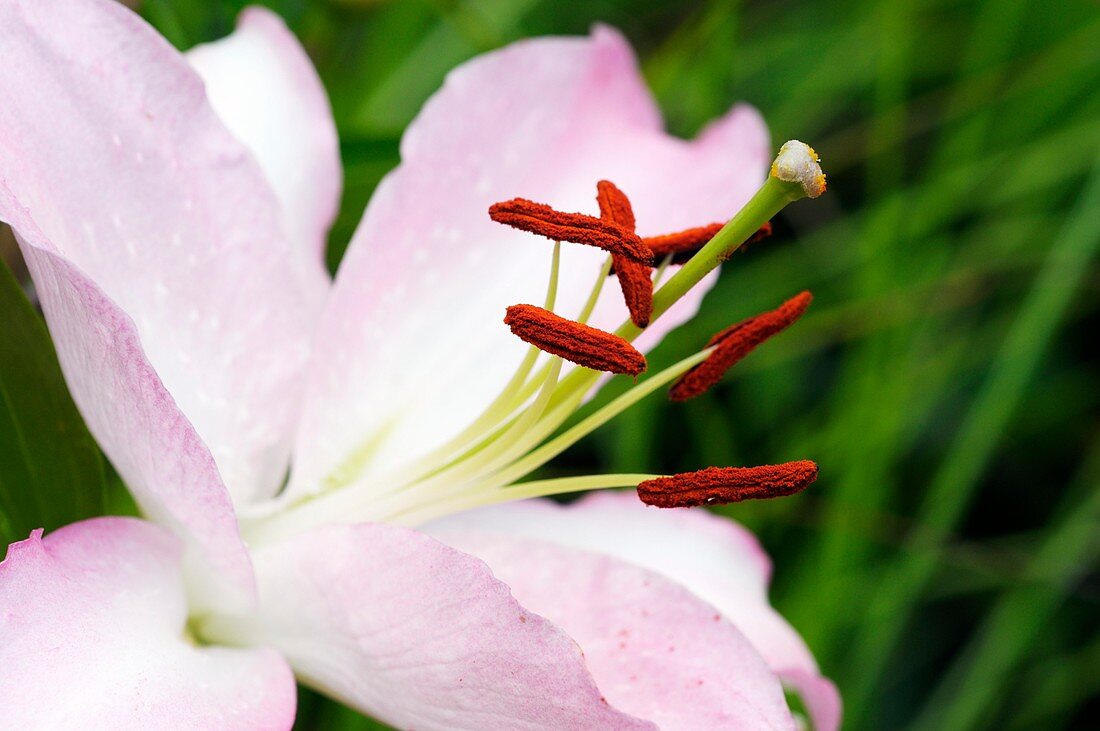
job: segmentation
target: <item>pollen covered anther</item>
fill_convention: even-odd
[[[626,340],[611,333],[561,317],[543,308],[527,304],[516,304],[508,307],[504,321],[518,337],[539,349],[593,370],[637,376],[646,370],[647,365],[644,355],[637,350]]]
[[[549,206],[520,198],[493,204],[489,209],[490,218],[494,221],[557,241],[566,241],[594,246],[645,264],[651,264],[653,259],[652,253],[634,232],[614,222],[582,214],[557,211]]]
[[[666,256],[672,255],[672,264],[683,264],[712,239],[725,225],[724,223],[715,223],[704,226],[696,227],[669,234],[642,238],[653,253],[655,261],[659,261]],[[768,221],[736,250],[741,250],[749,245],[768,237],[772,234],[772,224]]]
[[[613,267],[619,282],[632,321],[638,328],[645,328],[649,323],[652,311],[653,299],[652,267],[621,254],[612,253]],[[633,232],[635,227],[635,219],[629,199],[619,188],[609,181],[603,180],[597,183],[597,200],[601,214],[601,219],[615,223],[627,230]]]
[[[713,336],[707,346],[714,348],[712,354],[704,361],[687,372],[670,388],[669,395],[672,401],[683,401],[699,396],[719,381],[727,371],[764,341],[790,326],[805,312],[812,300],[811,292],[805,291],[783,303],[779,308],[745,320],[729,327]]]
[[[819,467],[812,461],[802,460],[782,464],[753,467],[711,467],[698,471],[647,480],[637,486],[638,496],[644,503],[662,508],[691,507],[734,503],[751,499],[762,499],[786,496],[800,492],[816,480]]]
[[[597,182],[597,202],[599,206],[602,219],[611,221],[632,232],[635,230],[636,222],[632,207],[628,197],[616,186],[608,180],[602,180]]]

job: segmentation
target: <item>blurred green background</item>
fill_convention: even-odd
[[[803,634],[846,699],[846,729],[1095,729],[1100,687],[1100,437],[1097,328],[1100,323],[1100,4],[1092,0],[898,0],[654,2],[650,0],[394,0],[285,0],[266,3],[288,20],[315,60],[336,108],[347,179],[343,211],[332,237],[330,260],[335,265],[378,178],[396,164],[399,134],[452,66],[480,52],[532,35],[585,32],[595,20],[619,26],[633,42],[672,131],[689,136],[739,98],[758,106],[777,141],[802,138],[821,152],[831,188],[822,200],[794,204],[776,221],[778,236],[731,261],[701,315],[662,345],[657,365],[698,346],[714,331],[809,287],[817,298],[807,318],[739,366],[723,386],[684,406],[651,398],[552,465],[554,472],[685,470],[704,464],[755,464],[808,456],[821,463],[821,480],[800,498],[737,506],[726,511],[755,529],[776,561],[773,601]],[[228,34],[242,2],[227,0],[143,0],[139,10],[181,49]],[[20,406],[19,377],[39,377],[48,367],[10,361],[43,335],[5,279],[0,297],[4,333],[0,400]],[[112,485],[74,415],[62,404],[47,408],[68,416],[40,426],[81,445],[53,470]],[[377,728],[374,724],[306,692],[301,699],[300,728]],[[0,528],[19,534],[20,516],[0,516]],[[98,508],[72,504],[70,491],[66,517]]]

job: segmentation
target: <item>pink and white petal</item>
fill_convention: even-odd
[[[253,153],[279,199],[288,230],[300,256],[302,271],[327,279],[324,256],[328,230],[336,215],[343,183],[337,132],[326,92],[306,52],[282,20],[268,9],[256,6],[242,11],[235,32],[222,40],[197,46],[184,54],[204,82],[209,102],[230,131]]]
[[[187,542],[185,555],[193,600],[202,607],[244,608],[256,599],[251,563],[238,530],[234,509],[209,450],[171,397],[144,354],[135,323],[70,261],[45,249],[27,245],[26,260],[37,287],[65,376],[76,402],[101,445],[113,445],[112,460],[145,515],[179,534]]]
[[[281,219],[279,203],[251,154],[225,128],[204,97],[202,83],[183,58],[138,17],[112,0],[13,0],[0,4],[0,66],[8,71],[0,90],[0,217],[18,233],[25,253],[36,249],[67,260],[133,320],[145,356],[172,398],[214,455],[222,478],[238,501],[266,495],[277,489],[288,460],[291,427],[296,422],[315,315],[326,291],[305,287]],[[165,437],[136,435],[137,443],[100,442],[113,461],[124,461],[126,452],[149,453],[150,443]],[[54,332],[65,329],[56,306],[49,323]],[[84,412],[89,421],[103,423],[108,415]],[[144,399],[133,404],[133,409],[156,409]],[[131,388],[129,398],[140,399],[150,394]],[[98,400],[92,393],[82,395],[85,407]],[[69,374],[89,363],[69,362]]]
[[[289,729],[293,722],[296,702],[293,676],[284,660],[271,649],[198,648],[184,638],[187,610],[180,564],[181,545],[171,533],[148,522],[122,518],[100,518],[73,524],[41,538],[41,531],[9,547],[0,570],[0,698],[4,698],[3,728],[94,728],[137,729],[158,728]]]
[[[290,488],[292,496],[310,492],[360,445],[376,440],[379,448],[366,473],[375,475],[408,462],[460,431],[495,397],[522,358],[526,348],[501,322],[507,304],[543,302],[552,249],[548,241],[491,222],[486,211],[493,202],[522,195],[563,209],[597,213],[595,182],[603,177],[615,181],[634,200],[640,234],[658,233],[730,217],[750,195],[767,173],[767,133],[757,113],[743,106],[691,143],[668,136],[627,42],[616,32],[600,26],[588,37],[525,40],[478,58],[454,70],[404,135],[401,165],[379,185],[348,251],[322,322]],[[564,246],[557,312],[575,316],[595,282],[604,254],[588,247]],[[598,322],[603,326],[626,318],[626,309],[611,283]],[[651,328],[650,342],[695,310],[700,293]]]
[[[801,668],[789,668],[782,670],[779,674],[785,686],[799,695],[812,723],[813,731],[839,731],[841,724],[843,707],[840,693],[833,682],[817,673]]]
[[[456,547],[486,560],[496,576],[506,582],[523,605],[557,623],[581,645],[590,670],[609,703],[625,712],[654,721],[664,731],[680,729],[794,729],[794,721],[787,706],[780,681],[742,633],[711,606],[681,586],[655,573],[609,556],[542,541],[488,533],[445,532],[440,537]]]
[[[204,636],[251,644],[271,644],[284,654],[301,680],[354,707],[401,728],[452,730],[497,728],[518,729],[656,729],[652,724],[622,713],[607,704],[585,666],[585,659],[574,641],[553,624],[522,607],[482,562],[413,531],[379,523],[325,528],[256,549],[255,556],[262,608],[258,619],[213,618],[203,625]]]
[[[471,531],[547,541],[615,557],[672,579],[712,606],[737,625],[777,674],[802,694],[818,731],[834,731],[839,726],[840,703],[833,683],[821,677],[814,657],[797,632],[769,603],[767,593],[772,564],[753,534],[732,520],[701,510],[662,510],[643,505],[632,492],[601,492],[591,494],[567,506],[547,500],[528,500],[473,510],[445,518],[427,527],[429,533],[445,536],[454,531]]]

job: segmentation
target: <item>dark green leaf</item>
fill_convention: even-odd
[[[68,392],[46,327],[6,264],[0,263],[0,438],[0,538],[6,544],[26,537],[33,528],[51,529],[101,513],[105,487],[103,463],[98,447],[86,428]]]
[[[392,727],[363,715],[304,686],[299,686],[298,709],[294,727],[295,731],[310,731],[323,729],[327,731],[393,731]]]

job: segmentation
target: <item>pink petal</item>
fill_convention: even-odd
[[[150,523],[131,519],[100,518],[69,525],[42,539],[38,530],[27,540],[12,544],[0,568],[0,694],[4,700],[4,728],[94,728],[137,729],[160,728],[287,729],[293,724],[296,686],[288,667],[276,652],[266,649],[198,648],[185,638],[186,604],[180,565],[181,546],[171,533]]]
[[[328,230],[337,212],[343,180],[336,128],[325,90],[304,49],[279,17],[263,7],[250,7],[239,16],[236,32],[224,39],[192,48],[185,56],[204,82],[208,99],[229,130],[253,153],[280,201],[291,238],[301,256],[301,269],[328,280],[323,261]]]
[[[234,509],[209,451],[179,409],[145,356],[133,321],[69,261],[45,249],[25,245],[24,251],[53,335],[59,359],[75,399],[100,443],[112,447],[111,458],[146,516],[173,529],[185,539],[198,604],[246,607],[254,598],[254,581],[249,557],[238,532]]]
[[[842,700],[835,683],[813,671],[801,668],[786,668],[779,673],[784,685],[799,695],[813,724],[813,731],[836,731],[840,728],[842,716]]]
[[[213,453],[223,480],[239,500],[272,493],[278,486],[287,464],[291,426],[298,415],[301,378],[308,354],[314,314],[325,292],[305,286],[281,223],[278,202],[249,152],[226,131],[203,96],[202,82],[173,49],[138,17],[112,0],[13,0],[0,4],[0,66],[7,71],[0,92],[0,218],[12,224],[29,259],[35,249],[71,264],[133,321],[143,354],[118,354],[119,359],[145,358],[184,416]],[[119,465],[152,460],[153,446],[170,435],[142,433],[142,428],[107,426],[119,411],[163,412],[167,407],[149,391],[103,381],[124,376],[87,360],[71,360],[84,350],[58,343],[77,401],[108,455]],[[103,331],[109,324],[95,320],[61,322],[71,312],[59,302],[45,302],[54,337],[75,337],[74,332]],[[165,467],[149,467],[159,478],[136,486],[147,474],[122,473],[132,487],[154,494],[181,481]],[[134,404],[108,407],[99,389],[114,388]],[[74,378],[82,370],[96,370],[101,379]],[[94,317],[106,311],[93,309],[83,314]],[[112,434],[128,436],[126,441],[110,440]]]
[[[673,138],[662,131],[659,115],[624,38],[608,28],[598,28],[588,37],[525,40],[456,68],[411,125],[402,142],[402,164],[377,189],[344,262],[322,324],[318,352],[297,447],[291,494],[309,493],[359,446],[383,435],[370,474],[408,462],[469,424],[499,391],[524,355],[525,347],[501,322],[507,304],[543,302],[552,247],[548,241],[491,222],[486,211],[493,202],[522,195],[567,210],[597,213],[595,182],[606,176],[633,198],[640,234],[665,232],[731,216],[762,181],[767,165],[767,134],[757,112],[741,106],[692,143]],[[575,317],[595,281],[604,255],[587,247],[565,245],[557,312]],[[627,317],[617,286],[609,282],[597,324],[611,327]],[[650,328],[649,343],[694,311],[702,291]]]
[[[767,601],[772,564],[753,535],[735,522],[702,510],[663,510],[644,506],[632,492],[605,492],[593,493],[567,506],[545,500],[531,500],[504,504],[452,516],[429,527],[429,532],[447,536],[450,531],[463,530],[542,540],[611,556],[669,577],[718,610],[744,632],[775,673],[801,694],[813,716],[815,731],[836,731],[840,720],[840,700],[832,683],[820,675],[816,662],[800,636]]]
[[[211,633],[241,642],[270,644],[282,651],[303,681],[397,727],[419,729],[653,729],[652,725],[616,711],[603,700],[575,643],[556,626],[521,607],[482,562],[412,531],[381,524],[329,527],[258,549],[255,555],[262,607],[260,620],[222,620],[205,625]]]
[[[507,583],[520,603],[563,627],[579,644],[602,692],[613,706],[656,723],[665,731],[680,729],[794,729],[779,680],[741,632],[709,605],[682,587],[660,575],[608,556],[548,542],[486,533],[443,532],[442,539],[487,561],[496,576]]]

